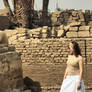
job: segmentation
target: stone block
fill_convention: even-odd
[[[65,32],[64,30],[57,30],[57,37],[62,37]]]
[[[0,92],[11,92],[11,89],[21,88],[20,89],[23,87],[23,83],[22,70],[22,63],[20,55],[17,51],[16,53],[15,50],[11,51],[11,49],[7,49],[8,51],[0,52]],[[3,44],[3,49],[8,48],[8,46],[4,46]],[[1,47],[0,50],[1,51]],[[19,92],[18,90],[17,92]]]
[[[59,29],[60,27],[60,30],[62,30],[64,29],[64,25],[60,25]]]
[[[66,35],[66,37],[78,37],[78,36],[77,32],[67,32]]]
[[[66,31],[69,30],[70,26],[71,25],[66,25],[68,26],[64,26],[64,30]]]
[[[89,31],[90,27],[91,26],[80,26],[79,29],[79,31]]]
[[[89,37],[90,35],[89,36],[89,31],[79,31],[78,33],[78,37]]]
[[[81,24],[81,22],[74,22],[70,23],[70,26],[80,26]]]
[[[78,31],[78,27],[71,27],[70,26],[69,31]]]

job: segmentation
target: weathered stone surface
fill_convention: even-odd
[[[71,27],[70,26],[69,31],[78,31],[78,27]]]
[[[60,30],[62,30],[64,29],[64,25],[60,25],[59,29],[60,27]]]
[[[30,80],[26,83],[32,82],[30,84],[30,88],[36,92],[51,92],[49,91],[55,92],[53,91],[58,92],[59,88],[60,89],[63,77],[65,67],[65,63],[67,59],[67,56],[69,52],[68,45],[71,40],[74,40],[78,42],[80,46],[82,53],[84,59],[85,57],[85,51],[86,53],[88,66],[87,67],[87,71],[90,71],[92,68],[92,50],[91,52],[92,46],[92,40],[91,29],[87,27],[85,28],[83,28],[77,32],[73,31],[74,32],[70,32],[69,29],[73,30],[84,26],[80,23],[85,23],[83,13],[82,15],[82,11],[74,11],[73,13],[67,10],[66,11],[58,13],[58,11],[54,17],[57,17],[57,21],[63,21],[60,23],[67,23],[68,20],[69,25],[62,25],[55,27],[46,27],[48,26],[32,29],[33,30],[27,29],[23,29],[23,28],[12,30],[5,30],[5,31],[8,35],[9,40],[9,44],[16,46],[14,47],[9,47],[9,48],[2,46],[0,46],[0,52],[2,55],[0,54],[0,57],[1,61],[5,64],[0,63],[0,73],[5,74],[9,74],[8,76],[6,75],[1,76],[0,81],[0,83],[5,84],[4,86],[2,85],[0,85],[1,87],[0,92],[3,92],[3,90],[6,91],[2,88],[6,88],[8,89],[6,90],[10,92],[11,89],[11,88],[15,88],[11,92],[15,91],[21,91],[18,89],[16,89],[16,86],[19,87],[19,85],[22,85],[21,76],[21,68],[21,64],[19,60],[19,55],[17,55],[14,51],[16,47],[16,52],[21,52],[21,56],[23,72],[23,76],[24,78],[26,77]],[[84,79],[84,81],[87,87],[87,81],[89,86],[91,86],[92,84],[92,79],[91,81],[92,76],[85,76],[87,75],[85,74],[92,75],[92,72],[85,72]],[[63,32],[67,32],[66,33],[67,38],[64,38],[57,39],[56,37],[61,37],[61,36]],[[50,39],[48,39],[46,38],[48,34],[48,29],[49,31],[49,35]],[[80,15],[81,20],[76,20],[80,18],[78,17],[79,13]],[[11,87],[10,89],[6,87],[8,86],[6,85],[11,85],[8,87]],[[25,90],[24,92],[28,91],[31,92],[31,90]],[[76,38],[78,37],[85,37],[83,38]],[[71,15],[70,13],[72,13],[72,17]],[[70,18],[67,16],[71,16]],[[54,39],[51,37],[55,37]],[[86,39],[86,43],[85,45],[85,41]],[[4,61],[7,60],[7,62]],[[65,19],[64,21],[62,20]],[[89,31],[84,31],[87,30]],[[90,34],[89,32],[90,29]],[[41,39],[38,38],[40,37]],[[72,37],[70,38],[67,37]],[[85,63],[85,58],[84,61]],[[86,46],[86,50],[85,48]],[[3,83],[2,81],[3,79]]]
[[[64,35],[65,31],[63,30],[58,30],[57,33],[57,37],[62,37]]]
[[[88,22],[88,26],[91,26],[92,28],[92,20]]]
[[[0,92],[12,92],[14,91],[11,91],[12,89],[19,88],[21,89],[23,86],[23,82],[22,69],[22,65],[21,58],[19,53],[15,52],[15,48],[14,50],[13,47],[10,47],[6,45],[2,44],[0,44]],[[21,92],[19,91],[17,91],[17,92]],[[3,48],[3,52],[2,50]],[[15,90],[14,92],[15,92],[16,92]],[[10,49],[11,48],[13,49]]]
[[[66,36],[69,37],[78,37],[78,33],[76,32],[67,32]]]
[[[26,91],[22,91],[25,92],[33,92],[30,90],[24,90]]]
[[[11,25],[11,23],[7,16],[0,16],[0,28],[1,30],[8,29]]]
[[[64,30],[66,31],[69,30],[70,26],[71,25],[66,25],[68,26],[64,26]]]
[[[80,31],[78,33],[78,37],[89,37],[90,35],[89,31],[82,31],[84,32]]]
[[[81,31],[89,31],[90,27],[91,26],[80,26],[79,29]]]
[[[62,38],[58,39],[56,38],[52,38],[46,39],[48,38],[40,39],[37,38],[21,39],[22,40],[16,39],[17,42],[16,43],[12,41],[11,44],[15,46],[16,48],[16,52],[21,52],[21,56],[23,72],[23,76],[24,78],[26,77],[30,78],[30,79],[34,86],[33,87],[34,90],[37,90],[43,88],[42,91],[45,90],[45,92],[47,88],[50,89],[52,89],[52,87],[58,91],[60,87],[60,85],[62,81],[62,79],[60,83],[60,79],[63,78],[63,74],[65,66],[62,64],[66,62],[66,60],[68,53],[69,49],[68,48],[68,43],[72,40],[73,40],[77,41],[80,45],[81,50],[84,58],[85,56],[85,39],[86,41],[86,51],[88,63],[91,63],[92,51],[91,53],[92,43],[92,39],[90,38],[86,39],[82,38],[77,38],[78,36],[76,32],[72,32],[68,31],[71,33],[68,33],[67,31],[66,36],[68,35],[72,38]],[[18,65],[17,61],[14,65],[14,63],[13,61],[10,67],[11,71],[13,71],[16,67],[18,70]],[[56,37],[54,32],[55,32],[55,29],[57,33],[58,29],[61,31],[63,31],[58,28],[54,27],[51,29],[54,30],[53,32],[53,36]],[[27,35],[23,35],[24,33],[25,32],[18,34],[20,38],[23,37],[27,37]],[[6,68],[4,70],[2,69],[0,70],[4,71],[8,71],[7,63],[6,65],[5,63]],[[5,47],[5,51],[2,48],[2,53],[3,52],[8,51],[7,47],[6,49]],[[31,32],[37,31],[39,34],[38,29],[33,29],[35,30]],[[31,30],[28,30],[27,33],[30,34]],[[86,80],[90,79],[92,78],[87,78],[89,79],[85,79],[85,83],[87,84]],[[9,39],[14,36],[16,35],[13,35],[9,37]],[[84,31],[77,31],[80,32],[84,33]],[[9,59],[15,58],[13,56]],[[52,71],[55,69],[55,70],[53,73]],[[15,54],[13,55],[15,56],[17,55]],[[17,81],[13,81],[14,83]],[[91,86],[91,82],[89,82],[90,84]],[[38,88],[34,88],[37,87],[38,84]],[[12,47],[11,51],[13,49]],[[9,57],[8,55],[7,59]],[[16,58],[14,60],[16,61]],[[18,72],[17,75],[19,74]],[[16,77],[15,74],[14,76]],[[57,79],[58,76],[58,81]],[[81,35],[80,37],[82,37]],[[45,77],[45,81],[44,79]],[[42,31],[42,28],[41,29]],[[86,36],[86,33],[85,34]],[[0,47],[1,48],[3,47]]]
[[[70,26],[81,26],[81,22],[72,22],[74,23],[70,23]]]

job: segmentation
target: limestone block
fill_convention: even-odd
[[[72,14],[72,16],[77,16],[77,12],[75,11],[73,11]]]
[[[57,37],[61,37],[64,33],[66,31],[62,30],[57,30]]]
[[[92,28],[92,21],[89,21],[88,26],[91,26]]]
[[[18,39],[18,36],[16,35],[12,35],[14,36],[9,37],[9,41],[13,41]]]
[[[90,37],[92,37],[92,32],[90,32]]]
[[[30,90],[24,90],[26,91],[22,91],[25,92],[33,92]]]
[[[89,31],[79,31],[78,33],[78,37],[89,37]]]
[[[19,34],[24,33],[26,33],[28,29],[24,28],[16,28],[16,29]]]
[[[23,37],[18,37],[18,40],[23,40],[27,39],[25,36]]]
[[[70,26],[71,25],[66,25],[68,26],[64,26],[64,30],[66,31],[69,30]]]
[[[53,27],[51,31],[51,36],[54,37],[55,37],[55,27]]]
[[[78,27],[71,27],[70,26],[69,31],[78,31]]]
[[[71,19],[75,20],[78,20],[78,17],[74,17]]]
[[[68,21],[70,21],[74,18],[71,16],[70,16],[69,17]]]
[[[82,26],[86,26],[86,22],[84,21],[82,21],[81,24]]]
[[[5,30],[4,32],[6,33],[8,37],[13,36],[11,35],[16,35],[18,33],[17,30]]]
[[[47,34],[43,33],[42,36],[42,38],[46,38],[47,36]]]
[[[90,30],[90,35],[92,38],[92,27]]]
[[[24,33],[20,34],[17,34],[18,37],[22,37],[27,35]]]
[[[79,29],[81,31],[89,31],[90,27],[91,26],[80,26]]]
[[[57,22],[57,17],[51,17],[52,22],[55,23]]]
[[[92,32],[92,27],[90,30],[91,34]]]
[[[80,17],[81,21],[84,21],[84,16],[82,11],[78,11],[79,19]]]
[[[81,24],[81,22],[74,22],[70,23],[70,26],[80,26]]]
[[[64,29],[64,25],[60,25],[59,29],[60,27],[60,30],[62,30]]]
[[[48,27],[49,26],[44,26],[42,30],[42,33],[47,33]]]
[[[66,35],[68,37],[78,37],[78,33],[76,32],[67,32]]]

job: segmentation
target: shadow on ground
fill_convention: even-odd
[[[24,79],[24,83],[25,87],[24,85],[24,90],[31,90],[31,92],[42,92],[42,90],[39,82],[35,81],[34,81],[28,77],[25,77]]]

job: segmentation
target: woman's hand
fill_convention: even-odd
[[[66,78],[66,76],[64,76],[63,80],[67,79]]]
[[[81,84],[82,83],[78,82],[77,87],[78,90],[82,89],[81,88]]]

